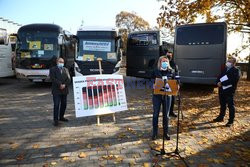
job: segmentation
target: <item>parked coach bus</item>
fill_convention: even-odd
[[[173,44],[168,43],[164,41],[163,42],[163,37],[161,33],[161,31],[141,31],[139,32],[133,32],[128,35],[127,50],[127,56],[126,54],[127,62],[127,76],[131,76],[145,78],[151,78],[152,72],[155,67],[156,64],[159,57],[164,54],[167,50],[173,52]]]
[[[75,65],[75,75],[77,76],[95,74],[100,74],[97,58],[102,58],[102,74],[111,74],[115,73],[119,70],[121,55],[122,54],[121,49],[121,40],[120,35],[119,37],[115,28],[103,27],[85,27],[77,31],[78,44]]]
[[[206,84],[211,85],[215,84],[217,76],[221,73],[221,71],[224,67],[226,59],[227,32],[227,25],[223,22],[221,23],[214,23],[194,24],[178,26],[176,28],[175,34],[174,57],[175,61],[178,66],[180,72],[181,82],[185,83]]]
[[[13,76],[14,74],[14,70],[12,68],[12,50],[10,38],[8,38],[7,31],[8,30],[4,29],[0,28],[0,77],[6,77]]]
[[[65,65],[69,70],[72,76],[74,71],[74,60],[76,48],[76,40],[73,35],[68,32],[63,30],[60,26],[53,24],[29,24],[21,27],[18,31],[17,36],[16,59],[16,74],[17,78],[26,79],[35,82],[42,82],[49,81],[49,70],[52,66],[56,65],[56,59],[61,56],[65,61]]]

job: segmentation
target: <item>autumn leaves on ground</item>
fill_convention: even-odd
[[[180,117],[183,113],[183,119],[181,120],[179,150],[190,166],[210,166],[211,164],[220,165],[246,166],[250,165],[250,147],[249,143],[250,139],[250,119],[249,115],[250,111],[250,83],[243,78],[239,83],[235,97],[236,111],[235,125],[229,128],[224,126],[228,120],[228,109],[223,123],[213,123],[212,120],[218,116],[219,110],[218,89],[199,85],[184,85],[181,90],[181,110]],[[170,125],[172,127],[170,133],[173,140],[165,142],[165,148],[167,152],[175,151],[176,135],[176,120],[172,119]],[[152,163],[156,166],[165,166],[169,164],[163,160],[170,159],[179,159],[179,156],[164,156],[160,161],[158,157],[152,157]],[[162,147],[162,140],[160,139],[156,141],[145,140],[149,143],[151,149],[160,151]],[[186,166],[180,161],[174,161],[175,166]],[[232,164],[226,162],[230,159],[236,159]],[[149,101],[142,105],[145,106],[151,102]],[[149,108],[148,112],[152,112]],[[162,132],[162,126],[160,131]]]

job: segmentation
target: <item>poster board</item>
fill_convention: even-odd
[[[154,86],[154,94],[163,95],[172,95],[177,96],[178,92],[178,84],[177,80],[167,80],[165,90],[164,92],[164,80],[163,80],[160,78],[156,78]]]
[[[96,115],[101,115],[113,113],[121,111],[127,110],[127,103],[124,84],[123,75],[88,75],[87,76],[73,77],[73,84],[74,98],[76,117],[82,117]]]

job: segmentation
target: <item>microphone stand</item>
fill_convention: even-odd
[[[177,132],[176,147],[174,151],[170,152],[165,152],[165,138],[164,123],[163,126],[163,135],[162,150],[161,148],[160,153],[157,153],[156,156],[161,155],[171,155],[175,154],[176,155],[183,161],[186,166],[186,167],[190,167],[189,166],[185,160],[180,154],[179,147],[179,139],[180,117],[180,111],[182,114],[181,110],[180,105],[181,107],[181,100],[180,91],[178,91],[177,97],[178,103],[178,107],[177,124]],[[166,94],[164,94],[163,97],[164,102],[163,103],[163,117],[165,116],[165,112],[164,112],[166,108]],[[165,89],[166,83],[166,79],[164,79],[164,92],[166,91],[166,87]],[[159,152],[158,150],[153,149],[154,151]],[[183,113],[182,116],[183,118]]]

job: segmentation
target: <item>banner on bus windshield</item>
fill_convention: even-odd
[[[86,51],[99,51],[110,52],[111,50],[111,42],[107,42],[95,41],[83,41],[83,50]]]
[[[127,110],[127,104],[124,85],[123,76],[121,75],[89,75],[87,76],[77,77],[73,77],[73,83],[74,95],[75,107],[76,117],[81,117],[95,115],[100,115],[113,113],[121,111]]]

